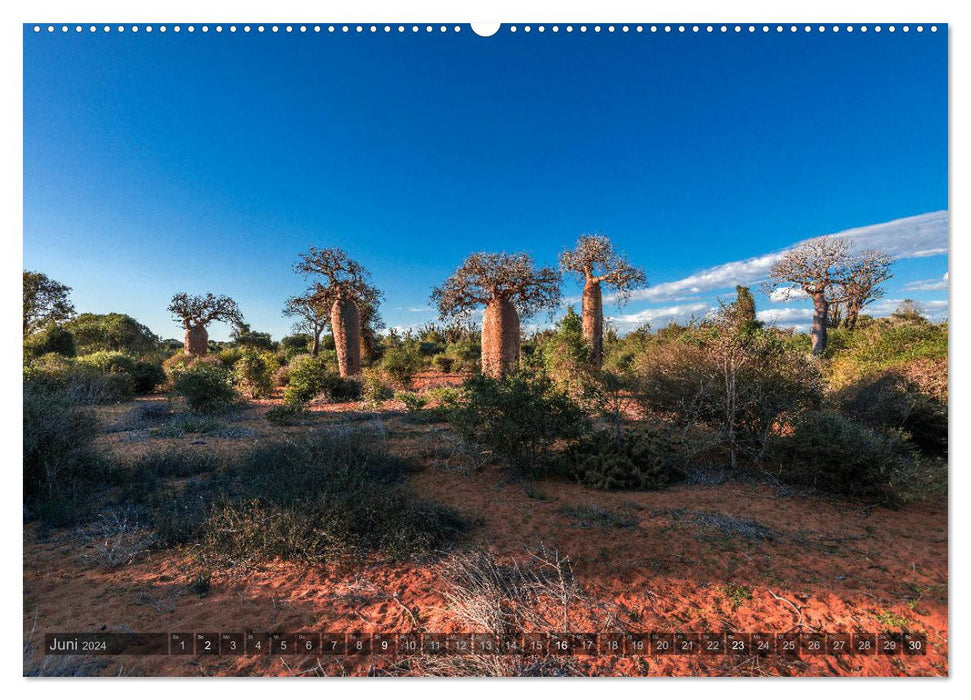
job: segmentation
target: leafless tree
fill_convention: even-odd
[[[632,265],[621,255],[615,251],[608,237],[598,234],[584,234],[578,240],[574,249],[563,252],[560,256],[560,265],[563,270],[574,273],[583,281],[582,312],[583,336],[591,348],[591,364],[598,369],[603,365],[603,335],[604,327],[602,303],[602,286],[616,290],[618,301],[627,301],[632,290],[646,285],[646,275],[642,270]]]
[[[237,304],[232,298],[223,295],[217,296],[211,293],[195,296],[184,293],[174,295],[168,308],[176,321],[181,323],[185,329],[184,349],[186,354],[205,356],[208,352],[208,333],[206,327],[210,322],[221,321],[238,326],[244,322],[242,314]]]
[[[319,355],[320,343],[320,338],[328,323],[328,310],[324,307],[315,303],[313,299],[314,292],[312,288],[301,296],[294,296],[287,299],[283,311],[284,316],[295,318],[294,330],[298,332],[304,332],[312,337],[311,355],[315,357]]]
[[[498,376],[518,365],[520,354],[520,317],[526,317],[541,309],[553,309],[560,301],[560,277],[555,269],[547,267],[537,269],[528,254],[476,253],[469,256],[464,262],[441,286],[434,289],[431,298],[438,308],[442,319],[466,319],[475,308],[485,306],[482,330],[482,372],[490,376]]]
[[[884,291],[879,285],[893,277],[891,267],[894,261],[894,257],[875,250],[866,250],[854,257],[849,266],[848,274],[842,286],[842,299],[845,306],[845,327],[853,331],[863,308],[884,295]]]
[[[851,260],[849,240],[841,237],[825,236],[808,240],[787,253],[773,265],[769,275],[773,281],[769,288],[783,291],[783,297],[788,298],[791,287],[783,285],[795,285],[811,298],[814,308],[812,325],[810,333],[813,354],[820,355],[824,352],[827,341],[828,297],[834,289],[842,286],[849,277]]]
[[[361,305],[366,304],[377,307],[382,294],[371,285],[368,271],[339,248],[312,248],[306,253],[299,254],[301,259],[295,266],[295,271],[310,277],[322,277],[323,281],[315,281],[310,299],[314,304],[331,311],[330,321],[337,351],[340,376],[351,376],[361,373]]]

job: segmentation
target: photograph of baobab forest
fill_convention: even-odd
[[[23,672],[30,676],[946,676],[948,672],[948,333],[947,28],[898,31],[660,31],[504,25],[493,37],[478,36],[466,25],[423,31],[222,25],[41,32],[24,27],[23,419]]]

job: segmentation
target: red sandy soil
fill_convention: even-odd
[[[579,673],[590,675],[764,675],[939,676],[948,674],[947,545],[947,502],[926,502],[888,511],[818,496],[781,496],[769,486],[728,483],[715,486],[682,485],[660,492],[605,493],[550,480],[525,489],[494,465],[473,474],[444,469],[435,459],[421,457],[445,426],[420,423],[386,410],[381,416],[397,448],[426,466],[407,478],[420,495],[450,505],[479,521],[470,536],[472,546],[492,547],[501,558],[524,559],[539,543],[569,556],[587,601],[570,612],[572,631],[913,632],[927,636],[927,656],[803,656],[799,658],[735,656],[594,657],[578,662]],[[199,568],[188,553],[155,551],[113,570],[92,563],[97,540],[82,531],[58,531],[42,538],[31,524],[24,533],[25,672],[43,667],[39,649],[46,631],[222,632],[237,631],[412,632],[418,619],[426,632],[471,631],[449,610],[436,560],[397,564],[377,559],[342,568],[273,562],[253,569],[214,571],[209,592],[201,597],[187,586]],[[392,663],[388,658],[288,657],[117,657],[91,660],[74,670],[95,675],[360,675],[380,673]],[[749,538],[700,524],[696,513],[716,514],[757,522],[770,537]],[[269,402],[260,402],[246,424],[257,430],[257,437],[232,441],[207,439],[204,449],[236,449],[280,431],[259,417]],[[594,504],[629,518],[623,527],[590,525],[568,508]],[[124,445],[109,435],[111,449],[155,449],[158,439]],[[333,411],[361,410],[359,404],[328,407]],[[190,445],[192,437],[165,440]],[[47,672],[60,668],[48,657]],[[320,415],[330,424],[341,415]]]

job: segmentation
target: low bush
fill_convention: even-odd
[[[233,366],[233,377],[235,385],[245,394],[252,398],[264,398],[270,395],[273,389],[273,359],[265,354],[251,349],[247,349],[241,353]]]
[[[365,404],[369,406],[378,406],[384,401],[393,398],[394,392],[390,386],[385,382],[383,374],[379,370],[369,369],[363,372],[362,394],[361,397]]]
[[[283,395],[284,402],[292,404],[303,404],[326,392],[333,385],[339,377],[322,358],[303,355],[293,359],[289,365],[288,382]]]
[[[455,367],[456,362],[455,358],[443,353],[440,353],[432,357],[432,364],[434,368],[444,373],[448,373],[452,372],[454,365]]]
[[[908,439],[925,454],[932,456],[946,457],[948,445],[948,411],[946,402],[942,402],[924,392],[920,386],[899,369],[881,371],[870,374],[836,392],[834,398],[843,413],[857,421],[873,428],[903,431]]]
[[[428,403],[427,399],[418,393],[407,391],[400,391],[395,393],[395,398],[403,403],[406,409],[410,413],[420,413]]]
[[[174,391],[185,398],[187,406],[191,411],[199,413],[218,413],[227,411],[234,407],[238,401],[238,396],[232,385],[230,370],[221,364],[196,362],[177,374],[173,384]]]
[[[343,431],[313,434],[300,440],[258,448],[232,469],[225,487],[212,499],[213,508],[199,526],[199,542],[204,553],[212,558],[240,564],[279,558],[312,561],[330,561],[374,550],[393,556],[432,551],[449,545],[468,527],[461,515],[444,506],[418,498],[402,482],[407,463],[389,454],[381,443],[366,435]]]
[[[548,378],[517,373],[496,379],[479,374],[464,383],[462,398],[449,413],[449,421],[464,440],[490,450],[494,457],[504,462],[522,474],[535,475],[545,471],[552,461],[550,449],[557,440],[572,440],[578,438],[589,426],[589,419],[565,394],[555,389]]]
[[[765,457],[766,466],[785,483],[810,486],[819,490],[859,499],[875,499],[881,502],[895,502],[914,474],[915,459],[899,434],[871,429],[832,410],[814,410],[801,413],[779,431],[774,432],[767,443]]]
[[[284,426],[296,424],[309,415],[307,409],[301,404],[285,403],[280,405],[274,406],[267,410],[263,417],[272,424]]]
[[[662,431],[654,429],[642,429],[635,431],[625,431],[619,434],[613,430],[597,431],[582,437],[564,451],[561,460],[561,473],[579,483],[594,488],[604,490],[658,490],[668,486],[683,476],[682,465],[677,444]]]
[[[165,382],[166,378],[164,370],[160,364],[144,361],[137,361],[131,373],[135,393],[140,395],[149,394]]]
[[[27,363],[24,368],[24,380],[33,382],[38,385],[43,384],[51,389],[63,392],[72,402],[83,405],[114,403],[131,400],[134,395],[134,383],[131,376],[125,372],[104,370],[95,364],[87,362],[83,363],[55,354],[50,353]]]
[[[92,447],[97,425],[94,415],[90,411],[79,407],[64,390],[42,382],[25,381],[23,388],[23,484],[25,497],[63,497],[73,495],[84,482],[100,479],[104,464]]]
[[[423,362],[421,354],[416,348],[409,346],[392,347],[387,350],[381,360],[380,367],[387,375],[393,383],[402,388],[406,388],[410,386],[413,375],[421,369]]]

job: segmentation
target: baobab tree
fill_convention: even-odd
[[[850,263],[847,276],[842,285],[841,299],[845,309],[844,325],[848,330],[853,330],[863,308],[884,295],[884,291],[879,285],[893,277],[891,267],[895,259],[887,254],[874,250],[867,250],[854,257]]]
[[[311,355],[315,357],[319,355],[321,336],[327,325],[329,319],[328,310],[320,304],[315,303],[313,299],[314,292],[312,288],[300,296],[294,296],[287,299],[283,311],[284,316],[295,318],[294,330],[298,332],[304,332],[311,336]]]
[[[809,296],[812,301],[814,309],[810,333],[812,353],[819,356],[824,352],[827,342],[827,326],[830,298],[848,279],[851,260],[849,252],[851,243],[847,238],[825,236],[812,239],[785,253],[771,268],[770,275],[773,281],[769,286],[769,291],[776,290],[782,292],[782,299],[788,299],[794,286]]]
[[[237,304],[232,298],[223,295],[217,296],[211,293],[195,296],[184,293],[174,295],[168,308],[176,321],[181,323],[185,329],[184,348],[186,355],[205,356],[208,352],[208,339],[207,324],[216,321],[230,323],[237,327],[245,322]]]
[[[433,290],[431,299],[437,306],[442,320],[465,320],[475,308],[485,306],[481,338],[483,374],[496,377],[517,366],[520,358],[520,318],[528,316],[543,308],[553,309],[560,301],[559,273],[551,267],[536,268],[528,254],[476,253],[469,256],[457,270],[440,286]]]
[[[608,237],[597,234],[585,234],[579,238],[574,249],[563,252],[560,256],[560,267],[577,275],[584,284],[582,300],[582,320],[583,336],[591,351],[591,363],[598,370],[603,364],[603,333],[604,327],[602,293],[602,286],[614,289],[618,300],[622,303],[628,299],[632,290],[646,285],[646,275],[642,270],[632,265],[621,255],[616,252]]]
[[[330,325],[334,337],[340,375],[344,377],[359,374],[361,370],[361,307],[365,305],[377,307],[382,294],[370,284],[368,271],[339,248],[312,248],[306,253],[299,254],[301,259],[295,266],[295,271],[310,277],[323,277],[322,281],[315,281],[310,299],[312,303],[330,311]]]

